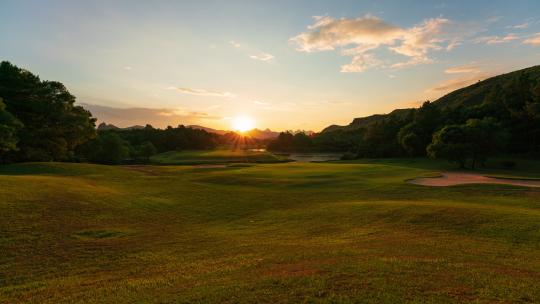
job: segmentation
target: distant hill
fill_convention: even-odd
[[[99,124],[97,128],[98,131],[113,130],[128,130],[143,129],[144,127],[145,126],[136,125],[124,128],[121,128],[116,126],[112,124],[108,124],[104,122],[100,124]]]
[[[330,132],[338,130],[354,130],[367,127],[372,124],[381,121],[390,116],[404,116],[411,112],[412,108],[408,109],[397,109],[388,114],[375,114],[367,117],[355,118],[350,124],[346,126],[332,125],[322,130],[322,133],[326,132]]]
[[[279,134],[279,132],[275,132],[270,130],[271,129],[260,130],[258,129],[254,129],[243,133],[247,136],[249,136],[253,138],[262,139],[267,139],[276,138]]]
[[[222,135],[228,133],[229,131],[213,129],[213,128],[206,127],[198,125],[188,125],[187,128],[198,129],[206,131],[210,133],[212,133]]]
[[[279,134],[279,132],[272,131],[269,129],[261,130],[256,128],[249,131],[244,132],[243,135],[246,136],[258,139],[267,139],[276,138]],[[206,131],[210,133],[214,133],[216,134],[223,135],[233,131],[219,130],[215,129],[198,125],[189,125],[188,128],[205,130]]]
[[[516,79],[523,78],[532,85],[536,85],[536,82],[540,81],[540,65],[492,77],[469,86],[451,92],[433,102],[434,105],[441,110],[448,110],[460,107],[471,108],[485,103],[490,95],[496,94],[504,89],[506,94],[513,94],[508,90],[515,90],[515,96],[520,96],[519,89],[511,86]],[[355,118],[350,124],[345,126],[333,125],[323,129],[322,133],[331,132],[338,130],[354,130],[367,127],[374,123],[382,121],[386,118],[394,115],[399,116],[406,115],[414,109],[398,109],[386,114],[377,114],[365,117]]]

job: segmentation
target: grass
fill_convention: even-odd
[[[237,150],[232,150],[184,151],[172,151],[159,154],[152,157],[150,161],[156,164],[181,165],[209,164],[232,163],[275,163],[288,161],[286,158],[276,155],[266,151],[252,151],[239,149]]]
[[[135,302],[184,303],[277,303],[282,302],[335,303],[447,303],[540,302],[540,193],[538,189],[497,185],[473,185],[433,188],[403,183],[406,179],[434,174],[447,164],[424,160],[399,160],[395,159],[328,163],[255,164],[204,169],[190,166],[106,166],[83,164],[45,163],[18,164],[0,167],[0,303],[131,303]],[[513,174],[540,178],[540,171],[518,169]],[[502,174],[497,168],[488,173]]]

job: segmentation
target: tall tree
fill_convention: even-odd
[[[76,97],[72,96],[63,84],[53,81],[42,81],[30,72],[5,61],[0,63],[0,94],[4,99],[6,110],[18,119],[23,125],[17,132],[19,150],[11,156],[19,161],[39,161],[66,160],[72,157],[75,148],[79,145],[95,136],[95,119],[91,117],[91,113],[79,106],[74,105]]]
[[[13,151],[17,149],[16,145],[19,139],[16,136],[17,131],[22,127],[22,124],[10,113],[6,111],[6,107],[3,101],[0,97],[0,162],[3,162],[6,152]]]
[[[435,158],[444,158],[457,163],[463,168],[468,160],[471,160],[471,166],[473,170],[479,164],[483,165],[488,157],[492,156],[502,150],[508,138],[507,134],[494,119],[489,117],[481,119],[469,119],[466,124],[458,125],[449,125],[434,134],[432,143],[427,148],[428,155]]]
[[[428,155],[433,158],[439,158],[446,159],[451,162],[455,162],[459,164],[460,168],[465,168],[466,162],[470,155],[471,148],[469,144],[463,127],[459,125],[448,125],[443,128],[434,134],[432,143],[427,148]]]

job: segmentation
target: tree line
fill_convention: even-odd
[[[43,81],[37,76],[8,62],[0,62],[0,163],[34,161],[88,161],[109,164],[116,164],[126,160],[147,160],[153,154],[166,151],[189,149],[213,149],[219,142],[219,136],[208,132],[179,126],[175,128],[157,129],[147,125],[144,129],[128,130],[112,130],[96,131],[96,120],[89,111],[80,106],[75,105],[75,98],[62,83],[54,81]]]
[[[463,167],[467,165],[473,167],[484,164],[487,158],[496,155],[517,155],[527,157],[540,156],[540,66],[526,69],[491,78],[468,87],[453,92],[434,102],[427,101],[420,108],[399,110],[386,115],[378,115],[356,120],[351,125],[344,127],[333,127],[313,136],[302,134],[283,133],[268,145],[270,150],[279,151],[344,151],[352,158],[401,157],[406,156],[444,158],[456,163]]]
[[[344,127],[335,126],[317,134],[283,132],[276,138],[268,143],[267,148],[272,151],[295,152],[322,151],[344,152],[352,158],[401,157],[405,156],[445,158],[462,166],[469,165],[473,167],[484,164],[487,158],[497,154],[508,154],[524,156],[540,156],[540,67],[533,67],[492,78],[453,92],[434,102],[427,101],[420,108],[398,110],[386,115],[375,115],[365,118],[355,119],[351,125]],[[221,145],[258,147],[267,142],[245,138],[233,132],[221,135],[182,126],[158,129],[148,125],[144,128],[125,130],[96,130],[96,119],[83,107],[75,105],[75,97],[59,82],[42,80],[30,72],[5,61],[0,63],[0,162],[47,161],[86,161],[114,164],[127,160],[134,161],[147,161],[152,154],[174,150],[197,149],[213,149]]]

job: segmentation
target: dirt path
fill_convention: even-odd
[[[521,186],[530,187],[540,187],[540,180],[530,180],[508,179],[488,177],[480,174],[474,173],[452,172],[443,172],[441,177],[434,177],[418,178],[408,181],[409,183],[427,186],[449,186],[467,184],[500,184]]]

